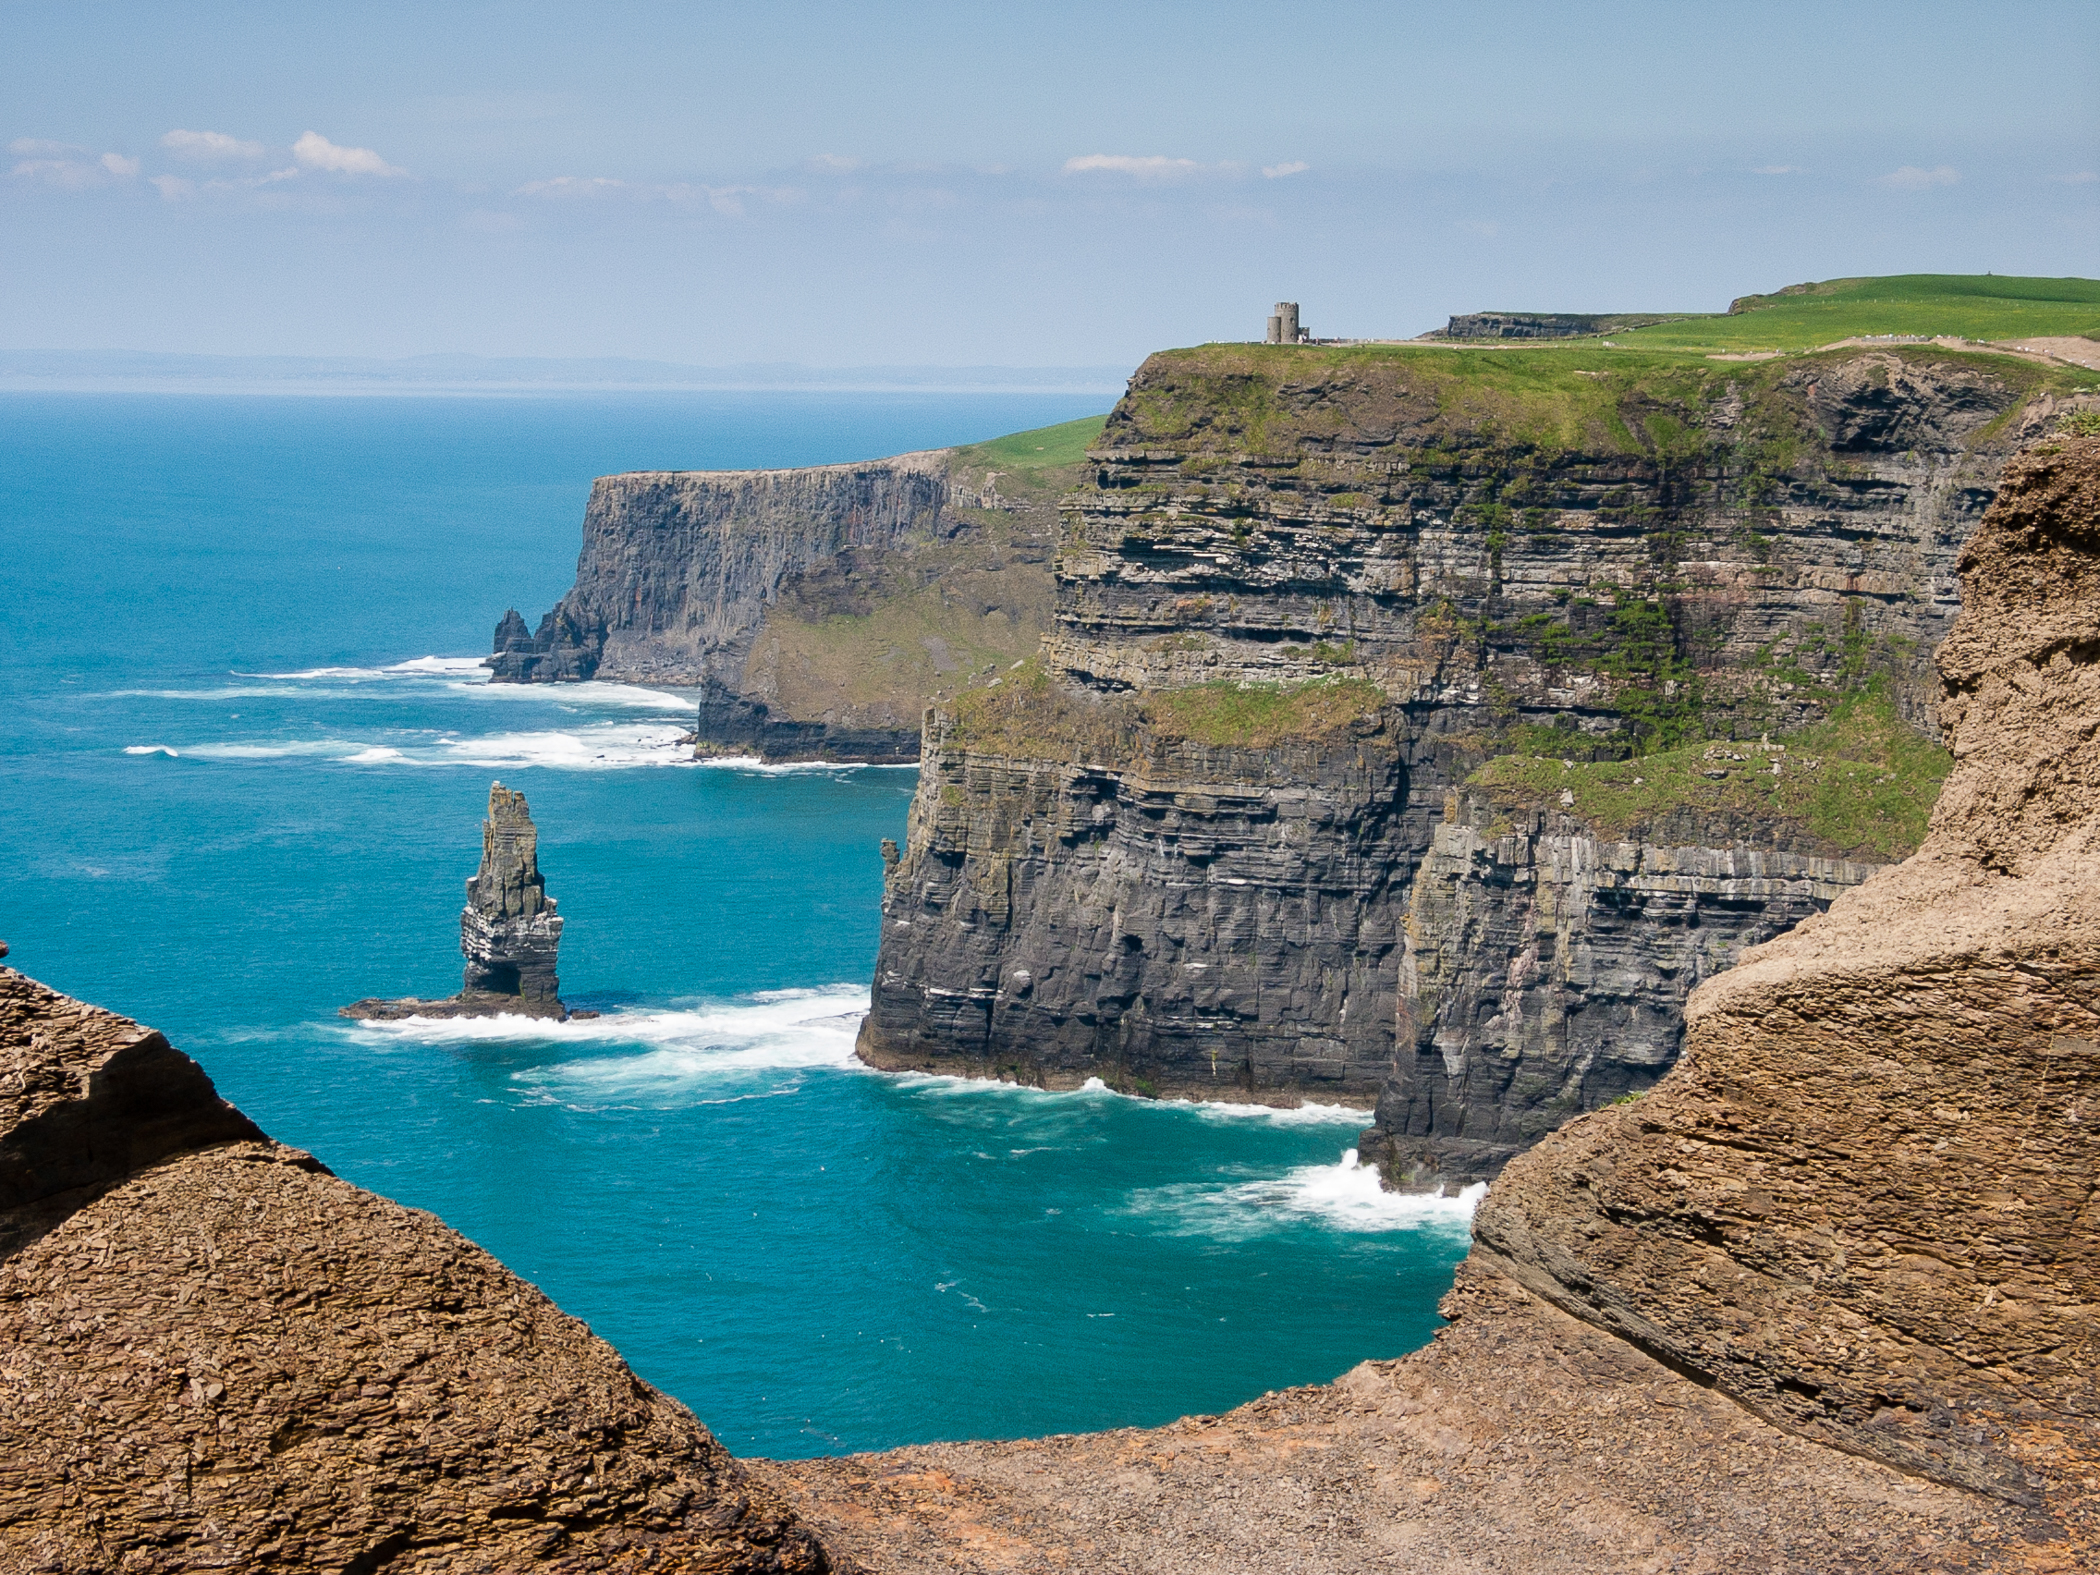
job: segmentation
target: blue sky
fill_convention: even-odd
[[[1732,295],[1812,278],[1904,270],[2100,275],[2100,10],[2082,3],[1738,4],[982,4],[45,4],[3,0],[0,101],[0,346],[254,354],[636,356],[704,364],[1128,364],[1161,345],[1258,335],[1269,302],[1293,296],[1316,333],[1408,335],[1477,308],[1720,309]]]

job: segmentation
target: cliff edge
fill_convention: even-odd
[[[1694,993],[1684,1056],[1644,1098],[1577,1119],[1509,1163],[1482,1205],[1441,1333],[1424,1352],[1173,1427],[762,1466],[820,1527],[888,1572],[1202,1567],[1566,1575],[1632,1571],[2079,1572],[2100,1555],[2100,922],[2100,439],[2040,443],[2006,465],[1997,499],[1962,556],[1964,607],[1936,662],[1954,765],[1922,847]]]
[[[1053,624],[1037,661],[957,693],[931,720],[907,837],[885,887],[882,939],[860,1053],[874,1065],[1212,1099],[1376,1105],[1362,1151],[1400,1188],[1451,1191],[1482,1179],[1570,1117],[1646,1090],[1678,1055],[1689,992],[1916,846],[1948,760],[1937,744],[1930,659],[1959,610],[1956,557],[1994,493],[2001,463],[2092,379],[1999,356],[1911,346],[1738,361],[1584,348],[1209,346],[1151,356],[1111,415],[1063,512]]]
[[[309,1156],[270,1141],[160,1034],[0,968],[0,1564],[0,1570],[170,1572],[212,1568],[372,1571],[582,1570],[806,1575],[832,1568],[820,1543],[772,1492],[750,1479],[685,1409],[641,1381],[587,1328],[436,1219],[347,1185]]]

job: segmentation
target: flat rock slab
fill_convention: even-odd
[[[559,999],[522,997],[477,992],[429,1001],[413,997],[393,999],[368,998],[338,1009],[341,1017],[364,1021],[397,1021],[413,1018],[436,1019],[482,1018],[510,1016],[559,1021],[597,1018],[600,1014],[594,1011],[569,1011]]]

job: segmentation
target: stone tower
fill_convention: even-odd
[[[1266,343],[1297,344],[1307,337],[1300,324],[1298,302],[1277,302],[1267,322]]]
[[[517,996],[531,1000],[558,1001],[557,952],[563,922],[536,866],[537,833],[523,795],[496,783],[491,786],[479,871],[466,883],[467,903],[461,915],[461,949],[467,958],[462,993]]]

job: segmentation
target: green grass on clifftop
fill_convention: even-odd
[[[963,465],[1008,471],[1040,469],[1080,464],[1102,430],[1107,418],[1105,413],[1044,428],[1012,434],[956,449],[957,461]]]
[[[1952,756],[1901,720],[1885,693],[1870,690],[1842,701],[1825,722],[1772,741],[1778,748],[1740,741],[1697,744],[1623,761],[1564,764],[1561,759],[1505,756],[1486,762],[1466,784],[1512,810],[1559,809],[1587,823],[1602,838],[1631,840],[1693,822],[1796,826],[1802,842],[1820,845],[1825,851],[1868,862],[1893,862],[1911,854],[1923,840],[1933,804],[1952,766]]]
[[[2100,337],[2100,280],[1918,274],[1827,281],[1739,299],[1730,313],[1687,317],[1612,335],[1615,343],[1632,347],[1710,352],[1801,351],[1853,338],[1884,336],[1949,336],[1978,342],[2044,337]]]

